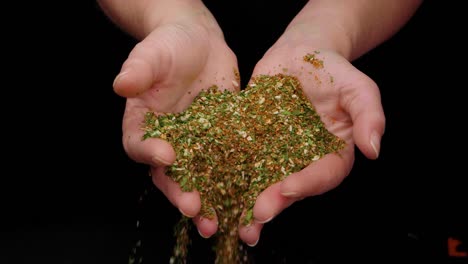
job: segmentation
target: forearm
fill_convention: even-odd
[[[296,41],[303,41],[308,44],[320,49],[328,49],[336,51],[349,60],[353,60],[375,47],[389,38],[399,30],[411,17],[422,2],[422,0],[310,0],[289,25],[284,34],[276,43],[280,45],[285,42]]]
[[[141,40],[157,27],[167,23],[176,23],[183,20],[191,19],[220,34],[222,34],[217,24],[215,19],[204,5],[201,0],[112,0],[97,0],[101,8],[108,17],[117,25],[122,29],[131,35]]]

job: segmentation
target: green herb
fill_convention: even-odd
[[[212,86],[198,95],[188,109],[180,113],[157,114],[152,112],[146,114],[144,126],[144,139],[152,137],[162,138],[171,143],[177,153],[176,162],[167,168],[166,174],[179,183],[184,191],[199,190],[202,204],[201,215],[210,219],[216,213],[219,224],[216,236],[216,263],[241,263],[247,259],[238,237],[238,220],[247,225],[253,221],[253,207],[259,194],[269,186],[300,170],[329,153],[337,152],[345,146],[345,142],[327,131],[315,109],[303,93],[301,85],[296,77],[280,74],[273,76],[261,75],[254,78],[246,89],[240,92],[221,91]],[[188,236],[186,227],[177,229],[178,241],[175,248],[174,261],[183,259],[187,255]],[[315,54],[307,54],[304,59],[323,68],[323,62],[315,58]],[[183,220],[183,226],[187,226],[189,221]],[[245,217],[240,219],[243,211]]]

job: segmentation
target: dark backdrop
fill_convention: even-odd
[[[145,167],[129,160],[122,149],[120,124],[125,101],[112,92],[112,82],[122,63],[136,42],[107,20],[92,0],[73,4],[60,4],[50,8],[37,9],[30,7],[23,17],[29,18],[24,25],[14,23],[12,34],[6,33],[4,42],[12,47],[4,50],[4,57],[8,58],[6,79],[10,80],[4,88],[4,170],[2,174],[2,215],[0,263],[127,263],[136,242],[141,239],[141,246],[136,249],[136,257],[143,257],[143,263],[167,263],[173,243],[172,228],[179,215],[162,194],[151,186]],[[375,161],[366,160],[359,152],[352,173],[338,188],[324,195],[304,200],[290,207],[265,227],[258,245],[249,251],[256,263],[334,263],[338,261],[368,261],[376,263],[388,260],[447,263],[460,263],[467,258],[448,257],[447,242],[450,237],[466,242],[457,249],[467,252],[466,215],[467,187],[463,185],[466,141],[463,127],[466,103],[462,92],[466,89],[466,51],[462,36],[465,32],[461,8],[444,1],[426,1],[407,26],[390,40],[353,63],[376,81],[381,90],[387,125],[379,159]],[[205,1],[224,30],[227,42],[238,56],[243,87],[256,63],[306,1],[298,1],[288,4],[269,1],[252,1],[248,4],[231,1]],[[212,258],[208,241],[201,240],[194,232],[193,263],[203,263]]]

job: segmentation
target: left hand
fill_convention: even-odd
[[[253,76],[261,74],[274,75],[280,73],[297,76],[302,85],[305,93],[319,114],[327,129],[332,133],[346,141],[346,147],[338,154],[329,154],[300,171],[289,175],[286,179],[271,186],[262,192],[257,199],[253,211],[255,221],[251,226],[239,225],[239,237],[250,246],[254,246],[258,242],[263,224],[269,221],[293,203],[306,197],[322,194],[338,186],[349,173],[352,168],[354,160],[354,148],[355,144],[368,159],[375,159],[379,156],[381,138],[384,132],[385,120],[378,87],[374,81],[354,67],[349,61],[334,51],[316,49],[312,46],[300,45],[288,45],[273,46],[257,64],[254,70]],[[307,53],[314,54],[317,59],[323,62],[323,67],[315,66],[303,59]]]

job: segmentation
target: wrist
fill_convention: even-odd
[[[339,54],[348,60],[352,60],[352,42],[350,37],[343,27],[342,27],[337,23],[330,23],[323,26],[315,26],[313,22],[302,22],[289,25],[283,34],[273,46],[272,49],[288,47],[304,47],[315,50],[327,50]]]
[[[223,38],[223,33],[216,20],[209,10],[204,5],[201,1],[197,0],[196,1],[180,0],[170,0],[163,3],[156,3],[151,7],[146,9],[144,12],[142,24],[142,37],[145,37],[155,29],[160,26],[168,24],[177,24],[195,26],[201,27],[211,34],[214,34]]]

